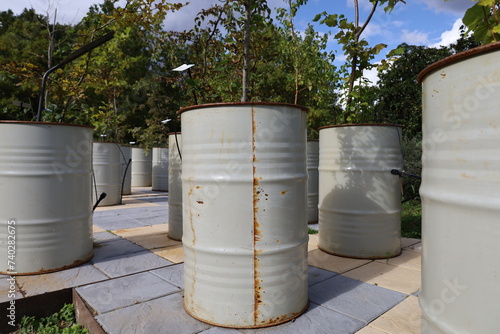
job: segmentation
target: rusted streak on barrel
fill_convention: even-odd
[[[254,232],[253,249],[254,255],[253,259],[254,273],[254,312],[253,316],[254,320],[254,325],[257,325],[258,321],[259,306],[261,302],[261,292],[262,288],[260,284],[259,260],[258,258],[257,241],[260,240],[260,234],[259,223],[257,218],[257,214],[259,210],[258,206],[259,196],[258,185],[259,187],[259,179],[256,175],[256,168],[255,164],[256,160],[255,133],[256,135],[255,111],[252,106],[252,161],[253,165],[252,169],[253,173],[253,226]]]

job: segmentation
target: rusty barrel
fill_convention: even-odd
[[[147,151],[143,148],[132,147],[132,172],[131,187],[148,187],[152,186],[152,156],[151,151]]]
[[[307,283],[307,205],[306,194],[307,180],[306,157],[306,110],[301,106],[273,103],[224,103],[197,106],[181,109],[182,131],[182,168],[184,271],[184,308],[191,316],[214,325],[239,328],[252,328],[270,326],[290,320],[304,312],[308,304]]]
[[[162,147],[154,147],[152,151],[152,191],[168,191],[168,182],[169,160],[169,149]]]
[[[182,172],[182,164],[180,147],[181,147],[181,132],[176,132],[174,133],[169,133],[169,155],[168,178],[168,187],[169,191],[168,196],[168,207],[169,217],[168,222],[169,226],[168,231],[168,238],[181,241],[183,232],[182,219],[182,182],[181,178]]]
[[[307,203],[308,217],[307,219],[309,224],[314,224],[318,223],[318,199],[319,177],[318,164],[319,166],[319,140],[307,140],[307,169],[308,173],[307,196]]]
[[[468,50],[435,63],[419,74],[423,92],[423,150],[422,159],[423,167],[420,193],[422,200],[422,290],[418,296],[422,312],[422,333],[499,333],[500,295],[500,263],[498,259],[500,252],[500,79],[500,42]]]
[[[0,256],[1,260],[0,273],[5,274],[37,274],[60,270],[81,264],[91,259],[93,255],[92,230],[92,128],[58,123],[20,122],[0,121]]]
[[[320,140],[319,151],[319,226],[318,247],[325,252],[346,257],[370,259],[395,257],[401,253],[400,231],[401,219],[401,197],[399,177],[390,173],[392,169],[402,170],[401,135],[401,127],[383,124],[370,124],[368,125],[350,125],[322,127],[319,131]]]
[[[102,142],[93,142],[93,168],[94,172],[95,188],[93,192],[93,202],[96,202],[102,192],[106,193],[106,197],[99,203],[99,206],[107,206],[119,204],[121,199],[122,173],[122,158],[120,150],[120,145],[116,143]]]

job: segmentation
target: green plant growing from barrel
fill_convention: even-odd
[[[377,66],[371,62],[387,45],[382,43],[372,46],[362,37],[362,35],[379,7],[383,6],[385,12],[389,13],[393,10],[397,3],[407,3],[403,0],[370,0],[371,6],[370,11],[363,24],[360,23],[359,4],[358,0],[353,0],[354,8],[354,21],[350,22],[344,14],[329,14],[326,12],[316,15],[313,21],[317,21],[332,28],[337,28],[340,30],[334,36],[338,43],[342,45],[342,49],[346,58],[346,63],[341,70],[341,82],[343,91],[343,95],[341,101],[345,106],[344,113],[336,120],[341,123],[347,122],[354,123],[367,120],[367,114],[366,110],[369,106],[369,102],[365,99],[367,91],[365,88],[369,82],[367,78],[363,76],[363,71],[371,69]],[[388,53],[387,57],[390,58],[403,52],[402,48],[397,48]],[[378,68],[382,68],[387,64],[387,60],[383,60]]]
[[[496,0],[477,0],[473,6],[467,10],[462,20],[464,24],[468,29],[467,33],[472,32],[474,39],[482,44],[487,44],[500,41],[500,1]]]

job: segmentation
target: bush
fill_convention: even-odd
[[[61,310],[45,318],[37,319],[33,316],[23,316],[17,330],[12,334],[89,334],[89,331],[76,323],[74,308],[73,304],[65,304]]]
[[[422,164],[421,160],[422,152],[422,139],[421,134],[410,138],[408,137],[403,137],[402,148],[404,160],[404,170],[405,172],[421,176],[422,170]],[[422,180],[407,176],[403,176],[403,190],[404,194],[403,199],[408,199],[418,194],[419,188]]]

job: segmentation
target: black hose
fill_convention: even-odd
[[[93,210],[92,211],[94,212],[99,203],[108,195],[104,192],[102,193],[101,194],[99,198],[93,207]]]
[[[400,171],[396,169],[392,169],[391,172],[392,175],[405,176],[412,177],[417,179],[421,179],[421,176],[409,173],[402,171]]]
[[[182,156],[178,141],[177,136],[177,132],[174,132],[175,139],[176,143],[176,145],[181,162],[182,160]]]
[[[120,204],[122,204],[123,190],[126,177],[127,172],[130,164],[131,164],[132,159],[129,159],[129,160],[126,166],[123,177],[122,182],[121,189],[120,200]]]

